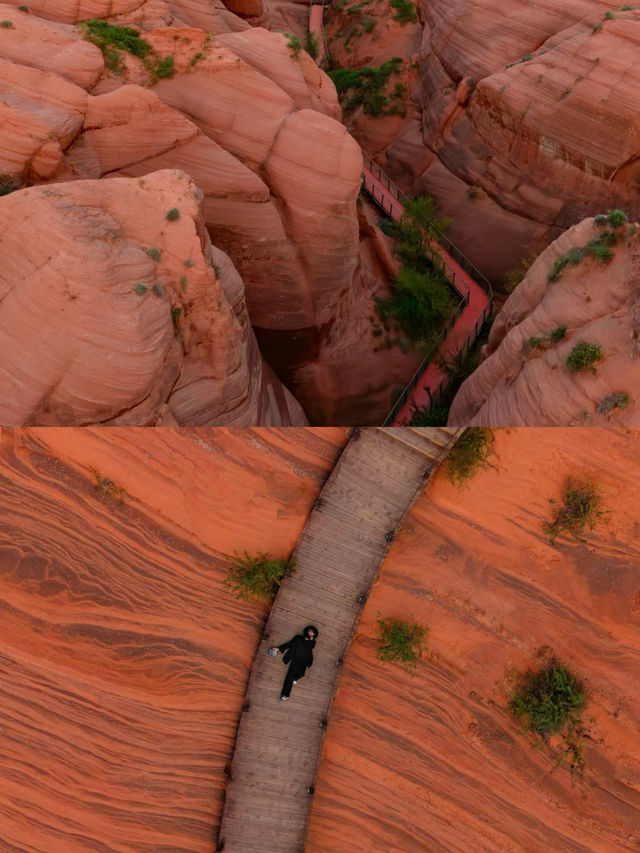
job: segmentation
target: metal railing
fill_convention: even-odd
[[[470,297],[470,290],[469,286],[446,261],[439,251],[436,241],[423,237],[421,249],[430,259],[434,266],[441,268],[446,277],[457,293],[461,295],[468,301]],[[363,176],[362,188],[375,201],[377,205],[393,219],[398,222],[403,214],[403,208],[392,194],[393,190],[389,189],[389,195],[367,179],[366,172]]]
[[[411,396],[432,360],[433,352],[429,357],[423,361],[418,369],[398,398],[384,421],[383,426],[392,425]],[[475,343],[483,327],[491,312],[491,304],[488,302],[473,328],[456,354],[466,357],[471,348]],[[436,403],[451,382],[450,378],[445,369],[445,374],[435,390],[428,389],[429,405]]]
[[[395,402],[391,410],[385,419],[382,426],[391,426],[408,400],[444,342],[448,334],[452,330],[467,304],[467,300],[462,298],[446,325],[440,332],[427,353],[409,381]]]
[[[429,220],[429,227],[438,245],[442,247],[453,260],[486,292],[490,299],[493,295],[491,285],[489,281],[433,222]],[[402,214],[402,209],[398,204],[402,205],[402,200],[409,198],[383,171],[369,156],[363,155],[364,166],[382,186],[386,188],[396,202],[395,209],[401,214],[397,217],[390,212],[393,208],[393,201],[387,202],[389,209],[382,207],[393,219],[399,219]],[[364,179],[364,187],[368,194],[381,206],[379,198],[368,188],[365,174]],[[378,197],[382,194],[378,190]],[[375,190],[375,185],[371,185]]]

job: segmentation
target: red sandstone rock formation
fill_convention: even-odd
[[[170,847],[194,853],[211,853],[219,824],[226,782],[225,765],[230,761],[247,680],[268,611],[267,606],[234,599],[222,584],[229,558],[235,550],[288,555],[298,539],[312,504],[345,441],[344,430],[175,430],[33,429],[0,430],[0,606],[2,610],[2,772],[0,776],[0,848],[58,853],[82,853],[97,848],[136,852]],[[108,492],[124,488],[123,504]]]
[[[443,211],[454,220],[450,235],[482,271],[497,281],[532,251],[540,251],[563,230],[604,208],[626,206],[635,217],[639,212],[638,193],[640,139],[634,104],[640,81],[637,58],[640,47],[640,11],[633,8],[621,12],[620,4],[591,0],[561,4],[546,2],[533,7],[517,3],[490,3],[485,0],[436,0],[419,5],[423,36],[418,75],[411,92],[406,120],[400,132],[385,119],[354,123],[354,133],[366,149],[379,156],[395,179],[409,191],[434,194]],[[356,39],[358,62],[375,65],[392,54],[403,56],[389,32],[390,42]]]
[[[140,178],[54,184],[10,194],[0,204],[0,243],[5,262],[0,272],[0,421],[5,424],[111,424],[116,425],[260,423],[305,424],[302,410],[262,361],[246,312],[242,282],[228,257],[211,246],[199,206],[200,193],[185,174],[168,170]]]
[[[542,253],[505,304],[493,325],[486,350],[487,358],[462,386],[451,407],[449,421],[450,425],[634,425],[640,425],[638,394],[640,387],[640,308],[637,283],[640,272],[640,238],[634,226],[620,228],[621,236],[610,262],[605,265],[590,257],[566,266],[556,281],[549,281],[549,273],[556,259],[586,245],[602,231],[589,219],[566,232]],[[567,357],[580,341],[599,344],[603,358],[585,371],[572,373],[567,366]],[[554,342],[550,333],[564,326],[567,335]],[[622,407],[615,403],[616,395],[622,395]]]
[[[470,851],[524,853],[552,850],[567,853],[618,853],[637,850],[640,843],[639,689],[636,674],[640,662],[638,548],[638,466],[640,434],[627,430],[498,430],[491,465],[460,490],[438,475],[420,498],[399,533],[366,606],[340,676],[314,796],[306,850],[310,853],[369,853],[374,850],[402,853]],[[586,682],[589,698],[585,714],[585,777],[569,772],[567,761],[554,767],[553,749],[539,748],[506,711],[505,671],[531,666],[541,646],[548,646]],[[549,499],[559,500],[566,477],[578,472],[594,476],[610,515],[583,543],[562,536],[553,548],[544,536],[543,525],[553,517]],[[430,626],[429,651],[414,676],[377,659],[377,613],[400,618],[412,617]]]
[[[105,72],[100,51],[71,26],[47,23],[5,5],[2,12],[15,26],[0,32],[0,71],[13,94],[6,107],[11,142],[0,154],[0,171],[23,181],[63,181],[124,175],[137,178],[159,169],[178,168],[188,173],[203,193],[203,214],[213,244],[229,254],[245,285],[248,312],[266,358],[316,423],[380,422],[389,408],[394,387],[401,387],[420,357],[378,350],[369,319],[375,314],[374,297],[384,286],[384,259],[375,258],[375,240],[360,248],[374,227],[370,222],[360,233],[356,206],[362,161],[359,148],[337,119],[340,113],[333,85],[305,53],[294,58],[285,37],[255,28],[211,38],[199,29],[160,27],[144,35],[160,56],[173,56],[177,75],[155,82],[140,60],[127,55],[125,77]],[[46,41],[51,28],[65,80],[42,69],[54,59],[50,48],[40,55],[34,46]],[[123,8],[117,22],[146,24],[142,6],[138,15]]]

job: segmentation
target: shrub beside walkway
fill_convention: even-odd
[[[310,807],[330,707],[340,664],[346,652],[371,585],[393,539],[396,528],[459,433],[455,428],[387,428],[356,429],[315,504],[295,550],[296,573],[284,581],[275,600],[251,673],[231,767],[217,850],[231,853],[303,853]],[[267,656],[267,648],[289,639],[307,624],[316,624],[320,633],[314,653],[314,664],[286,703],[277,702],[286,670],[280,659]]]

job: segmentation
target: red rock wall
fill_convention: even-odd
[[[548,281],[549,272],[556,260],[598,238],[602,231],[589,219],[566,232],[544,251],[535,262],[495,319],[485,351],[486,358],[462,386],[454,400],[449,415],[450,425],[533,426],[640,425],[636,390],[640,387],[640,317],[638,313],[637,281],[640,270],[640,240],[636,225],[617,228],[618,241],[612,250],[612,259],[606,264],[589,257],[566,266],[556,281]],[[567,368],[567,358],[579,342],[595,343],[600,347],[603,358],[589,368],[575,373]],[[626,405],[607,409],[606,400],[617,394],[626,394]],[[565,329],[565,336],[555,343],[550,334],[561,327]]]
[[[221,812],[226,763],[230,760],[246,682],[268,608],[234,599],[222,586],[227,558],[235,549],[289,554],[299,536],[312,503],[346,439],[345,430],[86,430],[35,429],[0,430],[0,605],[3,637],[0,661],[2,736],[0,786],[0,849],[63,853],[116,850],[126,853],[158,853],[170,850],[211,853]],[[123,505],[95,488],[91,467],[126,491]]]
[[[497,430],[491,465],[458,490],[439,472],[416,504],[394,544],[368,602],[340,678],[313,803],[306,853],[371,853],[449,853],[467,851],[522,853],[617,853],[637,850],[640,844],[640,718],[637,674],[640,663],[639,501],[637,488],[640,434],[629,430]],[[585,741],[586,775],[572,777],[566,766],[557,768],[547,751],[535,747],[508,715],[503,687],[506,667],[526,667],[545,644],[586,680],[590,699],[584,716],[591,739]],[[585,543],[560,537],[554,549],[544,537],[542,525],[551,518],[550,498],[559,500],[566,475],[592,474],[600,488],[605,508],[611,511],[606,525],[587,535]],[[376,613],[394,617],[412,616],[431,627],[430,650],[413,678],[396,666],[376,660]]]

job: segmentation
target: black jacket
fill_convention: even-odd
[[[291,663],[294,674],[294,678],[302,677],[307,668],[311,667],[313,663],[313,650],[316,640],[306,640],[303,635],[299,634],[278,647],[280,651],[284,653],[283,658],[283,663],[287,664]]]

